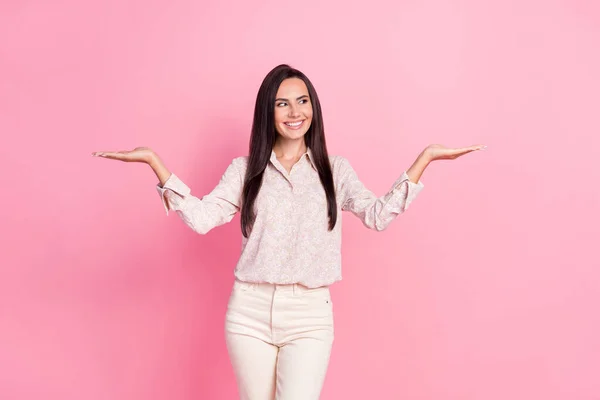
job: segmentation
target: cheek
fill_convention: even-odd
[[[313,110],[311,106],[308,106],[304,113],[305,115],[308,119],[312,119],[313,115]]]
[[[285,117],[281,112],[281,110],[276,110],[278,109],[275,110],[274,121],[275,129],[277,133],[282,134],[283,134],[281,126],[282,122],[283,124],[284,118]]]
[[[281,109],[277,108],[275,109],[274,118],[275,124],[277,125],[281,123],[285,120],[285,114]]]

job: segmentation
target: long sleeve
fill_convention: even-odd
[[[405,170],[401,175],[394,183],[391,188],[385,195],[378,197],[365,187],[348,161],[344,158],[340,156],[340,181],[339,186],[341,194],[341,207],[343,211],[349,211],[361,219],[362,223],[367,227],[374,230],[381,231],[387,228],[390,223],[400,214],[407,210],[410,204],[424,187],[423,183],[420,180],[417,184],[411,182]]]
[[[208,194],[201,198],[193,196],[189,187],[173,173],[162,187],[158,184],[156,188],[162,200],[165,211],[168,216],[169,210],[175,211],[188,226],[199,234],[205,234],[214,228],[231,221],[240,208],[240,202],[243,185],[242,166],[244,157],[240,157],[233,160],[224,173],[216,187]]]

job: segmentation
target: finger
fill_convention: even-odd
[[[481,150],[483,150],[487,148],[487,146],[483,145],[476,145],[472,146],[454,149],[455,150],[454,154],[457,154],[461,155],[466,154],[470,152]]]
[[[470,147],[467,147],[463,148],[458,148],[452,149],[450,150],[450,154],[454,156],[458,156],[466,154],[470,152],[474,151],[474,149]]]
[[[477,146],[472,146],[463,148],[459,148],[455,149],[452,153],[453,158],[457,158],[474,151],[483,150],[488,146],[479,145],[475,145]]]
[[[488,147],[485,145],[479,144],[481,145],[476,145],[470,146],[467,148],[472,150],[470,151],[484,150]]]
[[[96,156],[112,159],[121,160],[126,160],[127,156],[127,155],[121,152],[97,152],[93,154]]]

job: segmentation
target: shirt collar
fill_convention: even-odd
[[[309,160],[312,167],[317,171],[319,171],[318,170],[315,163],[313,154],[311,149],[307,147],[307,149],[306,153],[303,154],[303,158],[304,156],[308,157]],[[276,155],[274,151],[272,151],[271,156],[271,162],[272,162],[277,159]]]
[[[307,148],[307,152],[306,154],[309,159],[310,162],[313,168],[317,171],[319,171],[318,170],[315,163],[313,154],[311,149],[309,148]]]

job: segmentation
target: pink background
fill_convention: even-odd
[[[426,187],[409,211],[382,234],[366,230],[354,216],[344,213],[344,281],[332,287],[336,312],[336,339],[322,399],[600,400],[600,349],[599,174],[600,8],[593,0],[517,1],[436,0],[371,2],[189,1],[6,1],[0,3],[0,157],[2,176],[0,300],[0,398],[82,400],[235,399],[236,390],[223,336],[224,315],[240,245],[239,220],[198,237],[174,215],[166,217],[155,189],[156,179],[147,166],[93,158],[90,152],[149,146],[200,196],[212,189],[233,157],[246,154],[255,95],[266,72],[283,61],[299,68],[311,78],[321,96],[330,153],[347,156],[368,188],[381,195],[429,142],[463,146],[485,142],[490,148],[458,160],[433,163],[422,178]]]

